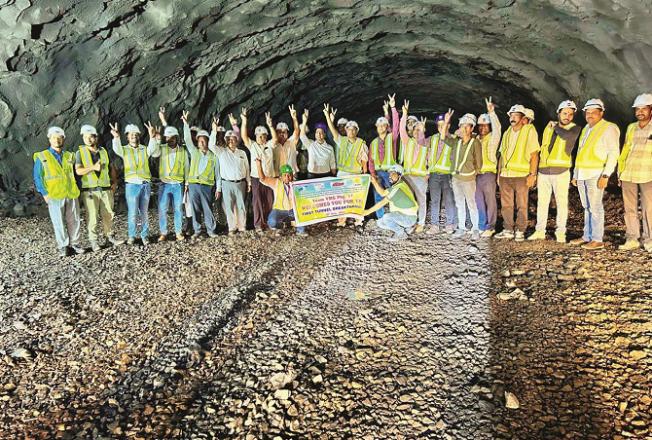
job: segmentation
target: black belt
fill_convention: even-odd
[[[111,190],[111,187],[97,187],[93,188],[83,188],[82,187],[81,192],[89,192],[106,191]]]
[[[245,178],[238,180],[234,180],[222,179],[222,181],[227,181],[233,183],[239,183],[246,180],[246,178]]]

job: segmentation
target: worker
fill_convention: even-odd
[[[427,234],[432,235],[442,232],[453,234],[455,231],[457,223],[457,215],[453,191],[451,184],[451,153],[452,151],[451,142],[446,142],[445,136],[443,130],[445,126],[445,114],[440,114],[435,116],[435,120],[437,128],[437,133],[433,134],[424,144],[429,145],[427,162],[429,175],[428,182],[428,187],[430,195],[430,224],[426,232]],[[440,224],[441,206],[442,199],[443,199],[445,211],[445,226],[443,229]]]
[[[314,130],[315,136],[314,140],[308,138],[307,134],[308,126],[309,112],[306,108],[303,113],[302,118],[302,123],[300,127],[300,132],[301,148],[306,150],[308,154],[307,178],[311,179],[335,176],[337,172],[334,148],[326,142],[327,125],[321,122],[317,123]]]
[[[488,238],[494,235],[497,218],[496,182],[497,162],[497,151],[500,145],[501,135],[501,124],[495,112],[495,106],[490,96],[485,102],[487,113],[481,114],[478,118],[477,131],[478,129],[478,138],[482,146],[482,165],[476,177],[476,203],[478,210],[479,224],[480,236]]]
[[[533,110],[529,108],[525,108],[525,124],[531,124],[534,122],[535,118],[535,114]]]
[[[275,127],[277,145],[274,149],[274,167],[279,170],[282,165],[289,164],[293,169],[295,179],[299,171],[297,160],[297,145],[299,141],[299,125],[296,108],[290,104],[289,109],[290,115],[293,122],[293,134],[289,137],[289,126],[284,122],[278,122]]]

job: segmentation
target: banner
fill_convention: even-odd
[[[297,226],[304,226],[338,218],[344,216],[359,219],[363,218],[362,213],[365,207],[370,183],[370,176],[365,174],[348,176],[314,179],[292,182],[292,189],[295,202],[294,211]]]

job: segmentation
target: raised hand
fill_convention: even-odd
[[[288,107],[292,119],[293,119],[297,118],[297,112],[293,104]]]
[[[489,99],[485,98],[485,102],[488,113],[493,113],[495,110],[495,105],[496,104],[492,103],[492,97],[487,98]]]
[[[407,115],[409,111],[409,107],[410,103],[409,100],[404,100],[404,103],[402,108],[403,114]]]
[[[273,125],[272,117],[270,112],[266,112],[265,115],[265,119],[268,126],[272,127]]]
[[[389,112],[389,105],[388,101],[384,101],[383,106],[383,110],[385,115],[387,115]]]
[[[159,109],[158,115],[160,120],[163,125],[167,126],[166,111],[165,106],[161,106]]]
[[[394,108],[396,104],[395,102],[395,98],[396,94],[395,93],[392,95],[388,95],[389,101],[389,106],[393,108]]]
[[[183,110],[182,113],[181,120],[186,124],[188,124],[189,111]]]
[[[303,125],[307,125],[309,116],[309,110],[305,108],[302,117],[302,123]]]
[[[212,126],[211,124],[212,130],[216,132],[219,126],[219,117],[213,116],[212,119]]]
[[[244,107],[241,109],[241,113],[240,115],[243,122],[247,120],[247,113],[248,111],[246,107]]]
[[[447,112],[444,117],[444,121],[446,125],[450,125],[450,122],[455,111],[449,108]]]
[[[425,127],[427,119],[426,117],[421,117],[420,121],[423,125],[425,129]]]
[[[158,132],[157,127],[155,127],[149,120],[148,122],[144,124],[148,131],[150,138],[155,138]]]
[[[114,138],[118,139],[120,138],[120,134],[119,130],[118,125],[117,123],[112,123],[114,124],[109,123],[110,129],[111,129],[111,133]]]
[[[231,124],[232,125],[237,125],[237,120],[232,113],[229,113],[228,117]]]

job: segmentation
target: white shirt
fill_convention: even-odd
[[[302,133],[300,137],[303,148],[308,151],[308,172],[315,174],[322,174],[327,173],[337,168],[336,163],[334,150],[332,146],[325,142],[321,143],[310,139]]]
[[[150,138],[149,142],[147,147],[140,145],[139,148],[146,148],[147,157],[156,157],[157,154],[160,154],[158,147],[159,146],[158,141],[154,138]],[[112,143],[112,148],[115,154],[120,157],[124,159],[124,152],[122,144],[120,138],[113,138]],[[134,176],[129,178],[125,178],[125,183],[140,184],[150,181],[147,179],[143,179]]]
[[[611,175],[615,169],[618,162],[620,137],[620,131],[616,125],[610,124],[605,130],[597,141],[595,151],[596,155],[606,163],[604,169],[586,169],[575,167],[573,175],[573,179],[580,180],[592,180],[600,178],[603,175]],[[582,150],[593,128],[587,126],[585,133],[579,140],[578,155]]]
[[[233,151],[228,148],[217,147],[215,151],[218,159],[218,173],[216,177],[217,185],[217,190],[221,192],[222,184],[222,179],[232,181],[239,181],[245,178],[248,184],[251,182],[249,165],[246,153],[238,148]]]
[[[278,143],[274,153],[275,162],[275,166],[278,170],[282,165],[289,164],[295,173],[298,173],[299,170],[297,162],[297,138],[293,135],[283,144]]]
[[[274,143],[271,139],[265,144],[261,146],[255,141],[251,139],[249,148],[251,155],[251,176],[255,178],[259,178],[258,171],[256,163],[256,159],[260,157],[261,161],[262,167],[266,177],[278,177],[279,174],[277,169],[275,169],[274,162]]]

